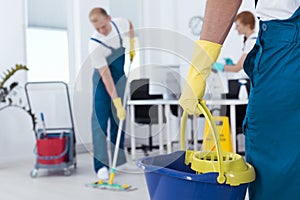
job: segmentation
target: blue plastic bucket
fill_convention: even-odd
[[[161,155],[150,157],[146,157],[138,161],[137,165],[144,170],[148,189],[151,200],[166,200],[170,199],[189,200],[244,200],[248,183],[237,186],[232,186],[225,184],[219,184],[217,181],[218,173],[214,172],[202,174],[197,174],[188,166],[184,164],[185,155],[185,151],[179,151],[165,155]]]

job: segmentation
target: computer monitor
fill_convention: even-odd
[[[229,92],[228,87],[228,81],[225,75],[224,74],[217,71],[212,71],[209,77],[207,78],[206,83],[206,93],[209,94],[226,94]]]
[[[179,65],[153,65],[149,66],[146,66],[145,71],[145,77],[150,79],[149,89],[149,93],[152,94],[163,94],[165,100],[166,99],[174,99],[179,98],[181,91],[180,76]]]

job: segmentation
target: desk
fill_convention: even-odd
[[[172,152],[171,145],[171,136],[170,117],[171,112],[170,109],[170,105],[178,105],[178,101],[176,100],[175,100],[153,99],[155,100],[131,100],[127,101],[127,104],[130,108],[130,119],[131,129],[130,127],[131,133],[131,154],[133,161],[135,158],[135,147],[136,149],[135,142],[135,130],[134,126],[135,122],[135,110],[134,106],[139,105],[157,105],[158,107],[158,115],[159,113],[158,119],[160,130],[164,129],[163,128],[163,106],[165,106],[165,112],[167,128],[167,153],[171,153]],[[159,150],[160,154],[163,154],[163,134],[161,130],[159,133]]]
[[[156,99],[152,100],[128,100],[126,104],[130,107],[131,135],[131,149],[132,159],[135,160],[135,133],[134,126],[135,122],[134,107],[136,105],[158,105],[158,111],[159,115],[158,117],[160,130],[163,128],[163,106],[165,106],[165,111],[167,130],[167,153],[172,153],[171,144],[171,134],[170,113],[171,115],[170,105],[179,105],[178,100]],[[248,104],[248,100],[230,99],[222,99],[218,100],[206,100],[207,105],[230,105],[230,120],[231,134],[233,146],[233,151],[236,152],[236,105],[244,105]],[[159,136],[159,149],[161,155],[163,152],[163,135],[162,131],[160,131]]]

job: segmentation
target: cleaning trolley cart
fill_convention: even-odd
[[[206,106],[204,101],[201,101],[198,107],[207,119],[210,128],[211,128],[216,147],[214,151],[201,151],[185,150],[185,126],[188,113],[184,112],[181,123],[181,139],[180,137],[182,151],[178,151],[170,154],[151,157],[147,157],[138,161],[138,166],[145,170],[145,175],[149,193],[151,200],[170,199],[208,200],[206,199],[221,200],[244,200],[248,183],[254,181],[255,177],[255,173],[254,169],[250,164],[246,163],[240,155],[228,152],[223,152],[220,145],[219,136],[217,129],[210,112]]]
[[[36,157],[36,162],[34,168],[30,174],[32,178],[37,177],[39,169],[58,170],[63,170],[65,175],[68,176],[72,174],[70,168],[73,164],[76,169],[76,158],[74,125],[68,87],[66,83],[62,82],[29,82],[24,86],[29,107],[35,115],[36,121],[37,122],[35,130],[36,144],[34,150]]]

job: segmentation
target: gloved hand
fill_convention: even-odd
[[[129,51],[130,57],[130,61],[132,62],[135,56],[135,49],[134,51],[135,45],[134,46],[135,42],[134,38],[130,38],[130,53]]]
[[[224,64],[217,62],[215,62],[212,67],[212,69],[219,71],[224,71]]]
[[[119,120],[125,120],[126,116],[126,111],[123,106],[122,103],[121,98],[118,97],[118,98],[113,99],[113,103],[115,107],[117,112],[117,116]]]
[[[206,85],[206,80],[209,75],[211,71],[211,67],[218,57],[219,56],[222,45],[207,41],[200,40],[195,41],[195,46],[190,67],[188,72],[187,81],[180,98],[179,103],[184,110],[191,115],[199,115],[201,114],[197,107],[200,100],[202,100],[205,91]]]
[[[234,65],[234,64],[231,58],[224,58],[226,65]]]

